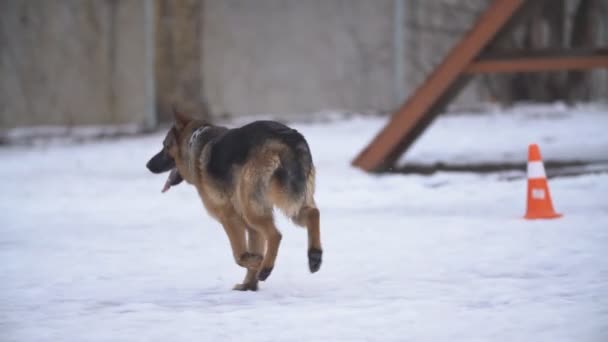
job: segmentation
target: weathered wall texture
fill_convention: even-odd
[[[408,83],[420,84],[452,47],[468,30],[492,0],[404,0],[405,5],[406,57],[407,55],[406,78]],[[544,6],[539,6],[534,14],[524,21],[492,48],[506,50],[523,50],[528,49],[608,46],[608,0],[546,0]],[[552,72],[517,74],[486,75],[475,77],[457,100],[460,105],[486,101],[495,101],[506,103],[517,101],[549,101],[562,100],[571,101],[608,100],[608,70],[597,70],[582,72]],[[590,13],[583,13],[580,38],[574,34],[573,23],[579,5],[589,6]],[[526,42],[526,31],[533,37],[532,42]],[[557,25],[550,27],[548,18],[553,18]]]
[[[156,77],[156,110],[161,121],[167,121],[171,119],[172,106],[176,106],[179,110],[201,116],[206,116],[206,106],[204,95],[202,73],[202,51],[203,39],[202,35],[203,13],[204,0],[156,0],[156,57],[155,61]]]
[[[100,1],[54,0],[36,1],[2,0],[0,4],[0,128],[34,125],[71,125],[145,123],[147,119],[146,106],[146,78],[147,72],[144,19],[144,1]]]
[[[137,123],[151,126],[157,118],[168,121],[171,104],[176,104],[179,109],[204,116],[208,108],[213,116],[267,113],[289,115],[331,109],[359,112],[394,110],[424,79],[468,29],[491,0],[121,0],[1,0],[0,5],[0,128],[33,125],[75,125]],[[520,88],[511,76],[475,78],[456,101],[458,105],[490,100],[505,100]],[[608,45],[608,6],[604,0],[570,0],[563,13],[573,13],[578,5],[584,2],[597,4],[588,22],[603,21],[603,26],[594,33],[597,45]],[[584,78],[580,99],[606,99],[608,95],[608,73],[604,69]],[[545,89],[543,79],[569,80],[559,75],[544,78],[541,74],[536,89]],[[550,9],[565,1],[550,0]],[[532,25],[544,30],[543,23]]]
[[[392,0],[305,0],[226,0],[222,1],[208,0],[205,5],[203,39],[204,62],[203,74],[206,94],[212,112],[222,114],[269,113],[301,113],[333,108],[357,111],[391,110],[392,94],[392,49],[391,26]]]
[[[405,32],[405,78],[409,86],[406,92],[409,94],[414,91],[443,59],[451,49],[471,27],[479,15],[486,7],[490,0],[469,0],[465,1],[451,0],[404,0],[405,8],[404,28]],[[459,104],[470,104],[480,101],[485,95],[479,86],[478,80],[473,79],[463,90],[455,101]]]
[[[358,112],[374,111],[387,112],[394,110],[420,83],[464,33],[489,1],[485,0],[458,1],[440,0],[404,0],[402,25],[403,55],[395,54],[395,0],[368,1],[364,0],[260,0],[256,1],[238,0],[207,0],[205,12],[203,74],[206,92],[212,112],[237,115],[245,113],[301,113],[334,108]],[[480,87],[474,81],[457,100],[461,103],[475,102],[484,97]],[[396,58],[403,58],[404,94],[395,93]]]
[[[395,15],[397,0],[305,0],[206,0],[205,5],[203,43],[203,75],[206,95],[213,113],[224,113],[236,115],[247,113],[302,113],[334,108],[358,112],[373,111],[385,112],[394,110],[425,78],[470,28],[492,0],[403,0],[403,14],[401,18]],[[495,80],[520,76],[485,76],[474,78],[455,100],[456,106],[465,106],[485,101],[511,101],[513,91]],[[608,98],[608,76],[605,70],[592,71],[585,84],[588,90],[587,96],[578,98],[593,100]],[[403,94],[399,96],[396,77],[400,78],[396,59],[402,59]],[[607,46],[606,27],[595,35],[595,45]],[[398,53],[395,32],[396,27],[402,27],[403,54]],[[573,9],[581,1],[568,0],[568,20],[572,21]],[[553,10],[559,0],[550,0],[548,10]],[[532,100],[544,100],[531,92]],[[608,17],[604,4],[604,13],[597,16]],[[602,0],[583,0],[607,3]]]

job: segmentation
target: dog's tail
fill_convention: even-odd
[[[309,206],[314,207],[315,171],[310,150],[308,145],[304,138],[297,131],[293,131],[297,138],[285,143],[278,153],[280,163],[273,175],[274,183],[276,187],[274,204],[280,209],[289,217],[294,218],[304,206]]]

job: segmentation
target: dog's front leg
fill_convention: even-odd
[[[247,229],[247,240],[248,252],[252,255],[259,256],[259,260],[262,260],[262,256],[264,251],[264,241],[258,232],[251,229]],[[246,291],[249,290],[253,291],[257,291],[258,287],[258,281],[257,276],[258,268],[248,268],[246,275],[242,283],[235,285],[234,290]]]
[[[246,237],[245,224],[241,218],[238,215],[235,214],[231,215],[226,215],[220,220],[228,237],[231,247],[234,260],[238,265],[248,269],[251,268],[258,269],[262,259],[261,255],[257,255],[247,252],[247,242]]]

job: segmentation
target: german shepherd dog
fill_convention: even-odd
[[[174,110],[174,124],[165,137],[162,150],[147,163],[147,168],[154,173],[170,172],[163,192],[184,180],[195,187],[208,213],[221,223],[228,237],[235,263],[247,269],[243,282],[234,286],[235,291],[258,290],[258,281],[265,281],[272,272],[282,236],[274,223],[273,208],[278,208],[297,225],[308,228],[308,264],[311,273],[319,271],[322,261],[322,251],[319,226],[320,214],[314,202],[315,170],[307,141],[299,132],[280,123],[272,121],[256,121],[241,127],[232,129],[211,125],[203,121],[193,119]]]

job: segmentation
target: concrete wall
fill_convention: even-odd
[[[203,40],[202,33],[204,5],[204,0],[156,0],[156,56],[155,60],[156,98],[156,111],[161,121],[169,121],[172,117],[172,106],[177,105],[179,110],[200,116],[206,116],[206,105],[204,95],[202,71],[202,51]]]
[[[419,86],[470,28],[491,1],[487,0],[469,0],[465,1],[443,0],[401,0],[404,4],[404,19],[401,24],[404,28],[404,52],[405,68],[404,77],[408,86],[404,95],[404,99]],[[462,91],[453,103],[457,106],[461,106],[487,100],[487,95],[480,84],[478,79],[473,79]]]
[[[153,99],[149,83],[151,71],[150,57],[145,19],[146,13],[153,13],[146,9],[146,1],[101,1],[55,0],[36,1],[2,0],[0,4],[0,128],[35,125],[69,125],[122,124],[133,123],[143,125],[154,125],[148,102]]]
[[[169,120],[168,112],[173,102],[182,110],[205,115],[207,108],[214,116],[266,113],[289,115],[332,109],[356,112],[391,112],[418,86],[469,28],[491,0],[121,0],[1,0],[0,5],[0,128],[34,125],[75,125],[132,123],[151,127],[157,118]],[[470,84],[457,100],[457,104],[469,104],[493,99],[488,90],[488,79],[480,78]],[[587,84],[592,91],[591,99],[606,99],[608,95],[608,72],[595,71]],[[607,25],[604,19],[604,30],[598,33],[598,43],[608,44]],[[604,5],[602,13],[608,13],[608,6]]]
[[[469,29],[492,0],[205,0],[203,39],[203,74],[205,93],[213,113],[235,115],[257,113],[278,113],[293,114],[330,109],[337,109],[358,112],[375,111],[390,112],[402,103],[419,85]],[[465,107],[486,101],[509,101],[508,91],[495,91],[504,76],[475,77],[453,102],[456,107]],[[608,98],[608,77],[605,69],[592,72],[586,84],[590,94],[579,99],[604,100]],[[608,45],[605,32],[597,32],[596,45]],[[578,1],[567,1],[571,8],[569,16]],[[606,5],[598,16],[606,17]]]
[[[208,0],[205,5],[203,37],[203,74],[206,94],[212,113],[237,115],[251,113],[302,113],[334,108],[359,112],[373,110],[387,111],[392,108],[392,48],[391,23],[393,0],[255,0]]]
[[[392,112],[426,77],[470,26],[489,1],[485,0],[456,1],[442,0],[402,0],[400,5],[394,0],[255,0],[207,0],[205,5],[203,74],[206,94],[212,112],[236,115],[251,113],[301,113],[330,109],[337,109],[358,112],[376,111]],[[484,99],[483,88],[473,81],[456,100],[460,103],[471,103]]]

